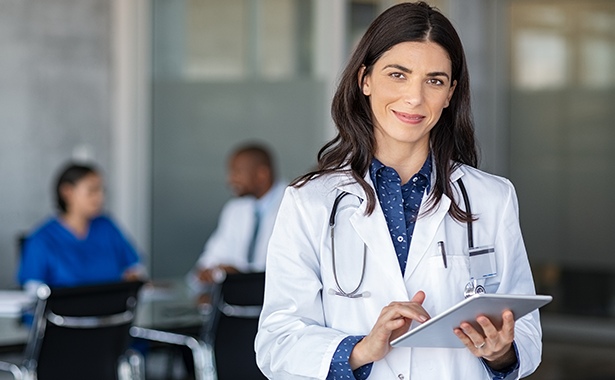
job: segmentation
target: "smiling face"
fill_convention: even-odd
[[[441,116],[443,109],[447,107],[454,91],[456,83],[451,77],[451,62],[447,53],[440,45],[430,42],[404,42],[396,45],[382,55],[366,75],[364,69],[359,72],[359,82],[363,92],[370,100],[376,145],[376,156],[383,152],[392,150],[412,152],[418,150],[428,152],[430,132]]]

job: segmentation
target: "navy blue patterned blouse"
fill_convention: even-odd
[[[411,239],[421,202],[424,194],[429,191],[431,171],[431,155],[429,155],[423,166],[407,183],[402,186],[400,177],[394,169],[386,166],[374,158],[370,167],[370,176],[375,187],[377,196],[385,216],[401,269],[402,274],[404,273]],[[354,379],[362,380],[367,379],[371,371],[372,363],[363,366],[353,371],[350,366],[349,360],[352,349],[364,337],[360,336],[349,336],[340,343],[331,363],[327,380]]]

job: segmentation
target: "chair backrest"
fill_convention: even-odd
[[[264,273],[229,274],[220,287],[220,293],[217,299],[217,317],[214,326],[214,352],[216,360],[216,369],[218,380],[249,379],[266,379],[257,367],[254,349],[254,341],[258,328],[258,318],[263,305],[265,278]]]
[[[36,373],[38,380],[55,379],[98,379],[103,380],[118,379],[118,361],[125,353],[129,346],[130,340],[129,330],[134,319],[138,292],[143,283],[136,281],[65,288],[47,289],[46,295],[44,289],[39,288],[39,298],[36,308],[33,326],[27,346],[25,367],[30,371]]]

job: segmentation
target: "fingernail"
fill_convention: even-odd
[[[427,321],[427,317],[421,315],[420,317],[419,315],[419,320],[420,322],[424,322]]]

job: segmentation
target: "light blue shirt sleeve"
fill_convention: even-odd
[[[366,380],[370,375],[373,363],[370,363],[358,368],[354,372],[351,368],[349,361],[352,350],[357,343],[365,337],[363,336],[348,336],[340,342],[332,359],[328,375],[326,379],[329,380],[353,379],[360,380]]]

